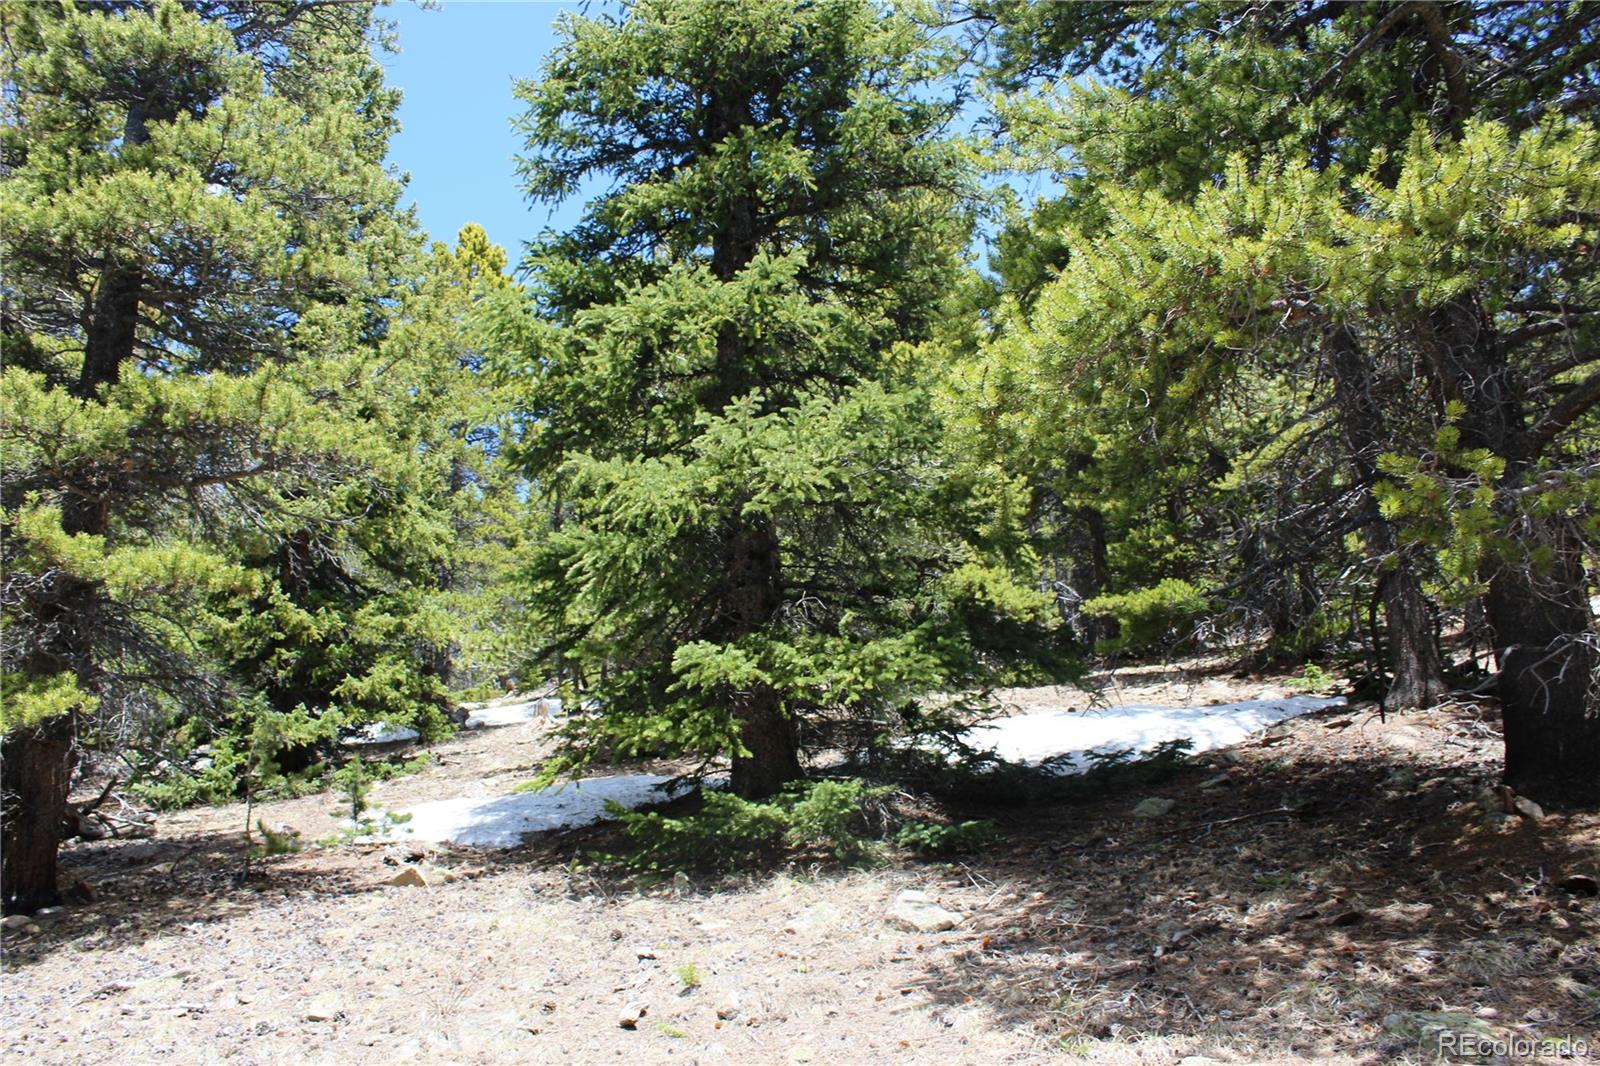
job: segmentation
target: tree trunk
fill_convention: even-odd
[[[1527,476],[1536,469],[1537,452],[1528,429],[1521,392],[1491,324],[1473,297],[1457,298],[1429,314],[1419,324],[1430,373],[1440,401],[1459,403],[1462,446],[1485,449],[1506,462],[1495,502],[1511,551],[1488,554],[1481,571],[1488,588],[1485,609],[1500,672],[1497,688],[1503,714],[1507,783],[1539,799],[1600,802],[1600,700],[1594,691],[1600,680],[1600,653],[1589,604],[1582,535],[1560,516],[1542,515],[1518,503]]]
[[[1490,581],[1486,607],[1495,637],[1506,751],[1505,780],[1517,790],[1546,800],[1600,801],[1600,702],[1593,694],[1600,662],[1585,594],[1586,584],[1579,542],[1569,534],[1553,548],[1554,561],[1541,568],[1522,563],[1501,566]]]
[[[0,876],[6,913],[58,903],[56,864],[73,763],[76,714],[68,712],[30,729],[15,730],[3,738],[4,845],[0,852]],[[108,251],[89,311],[82,369],[69,394],[86,403],[95,403],[103,386],[117,382],[123,363],[134,355],[139,311],[145,281],[139,266],[123,263]],[[55,602],[40,606],[47,628],[52,620],[58,636],[38,659],[44,675],[68,669],[78,676],[81,687],[96,674],[88,630],[101,589],[94,583],[75,579]],[[108,525],[108,496],[114,486],[92,485],[87,493],[65,492],[62,504],[63,532],[105,535]],[[134,104],[127,115],[123,138],[128,145],[147,144],[150,113],[144,104]],[[174,113],[169,109],[153,117],[169,120]]]
[[[1324,356],[1334,384],[1338,414],[1361,497],[1359,505],[1366,539],[1373,554],[1380,560],[1379,594],[1384,606],[1392,682],[1383,702],[1388,710],[1430,707],[1443,701],[1448,694],[1431,614],[1419,581],[1411,551],[1401,543],[1394,527],[1382,514],[1372,488],[1378,480],[1377,460],[1387,442],[1383,433],[1382,415],[1372,391],[1372,373],[1357,338],[1349,327],[1340,323],[1330,328],[1324,342]]]
[[[74,718],[70,713],[49,718],[33,727],[13,729],[0,743],[0,855],[4,858],[0,876],[0,904],[4,914],[29,913],[61,902],[57,886],[57,855],[68,794],[72,762]]]
[[[735,719],[740,723],[740,748],[734,754],[730,786],[736,794],[749,799],[768,798],[789,782],[801,777],[796,726],[786,713],[779,693],[766,683],[758,683],[735,695],[732,704]],[[722,605],[725,616],[724,639],[731,641],[756,633],[772,621],[782,603],[779,541],[769,519],[732,517],[725,568],[727,583]]]
[[[761,685],[736,700],[735,714],[741,725],[740,740],[746,754],[736,752],[733,759],[730,784],[733,792],[746,799],[764,799],[776,794],[785,785],[801,776],[798,742],[794,721],[784,714],[778,695],[770,686]]]

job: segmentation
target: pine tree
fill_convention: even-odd
[[[1451,582],[1459,594],[1481,597],[1497,653],[1510,783],[1546,794],[1595,795],[1600,712],[1593,695],[1598,658],[1584,562],[1594,540],[1584,508],[1592,493],[1592,412],[1600,398],[1594,362],[1592,191],[1581,175],[1591,157],[1595,35],[1600,16],[1586,5],[1304,5],[1098,5],[1092,9],[985,5],[1000,29],[996,79],[1012,87],[1035,86],[1002,109],[1029,149],[1069,176],[1080,218],[1072,255],[1125,256],[1123,282],[1092,299],[1079,285],[1077,314],[1091,319],[1137,292],[1145,351],[1129,353],[1133,366],[1176,357],[1192,375],[1251,361],[1281,375],[1311,364],[1324,376],[1343,443],[1347,486],[1387,605],[1399,703],[1430,703],[1440,691],[1424,580]],[[1048,80],[1079,78],[1059,93]]]
[[[508,371],[521,376],[519,457],[553,515],[552,532],[536,554],[528,591],[550,664],[600,703],[601,714],[577,723],[562,769],[597,756],[693,753],[709,761],[730,754],[735,792],[766,797],[801,774],[801,751],[829,721],[866,740],[917,716],[922,694],[986,682],[1006,659],[1009,640],[1047,622],[1047,600],[1012,580],[1018,557],[991,509],[947,471],[926,386],[940,301],[957,277],[970,179],[959,148],[941,135],[954,106],[930,90],[932,40],[922,27],[864,2],[637,3],[617,19],[563,18],[563,38],[538,81],[522,85],[528,193],[553,200],[599,185],[581,224],[531,251],[532,309],[504,308],[498,321]]]
[[[227,713],[252,703],[232,660],[266,601],[313,643],[326,615],[293,603],[286,590],[328,574],[388,595],[398,587],[372,574],[371,560],[410,557],[398,570],[439,549],[417,451],[387,439],[396,400],[411,394],[382,361],[388,289],[409,270],[416,242],[382,162],[396,102],[370,52],[377,32],[368,6],[156,2],[110,6],[29,4],[1,8],[10,117],[2,140],[5,285],[0,315],[4,536],[4,908],[24,911],[52,901],[62,812],[76,749],[201,713]],[[412,644],[392,605],[368,620],[391,628],[386,647]],[[297,649],[279,649],[272,669],[294,670]]]

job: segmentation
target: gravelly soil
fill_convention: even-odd
[[[926,796],[905,799],[941,814],[994,817],[1004,834],[995,847],[959,862],[922,862],[901,854],[866,872],[802,864],[710,885],[681,879],[646,887],[570,863],[583,847],[607,844],[605,829],[566,835],[510,853],[416,852],[395,846],[324,847],[264,860],[249,883],[238,880],[242,807],[196,810],[163,817],[157,839],[74,845],[64,865],[99,888],[98,900],[6,938],[0,1046],[11,1061],[48,1063],[377,1062],[1027,1063],[1072,1060],[1171,1063],[1191,1053],[1226,1061],[1423,1061],[1423,1046],[1396,1031],[1393,1015],[1413,1011],[1460,1011],[1499,1036],[1591,1038],[1600,1026],[1600,903],[1557,887],[1571,873],[1600,874],[1600,817],[1582,813],[1488,829],[1472,798],[1492,777],[1498,746],[1493,717],[1471,707],[1384,721],[1359,706],[1295,720],[1229,752],[1197,760],[1169,780],[1033,807],[969,807],[944,813]],[[372,801],[389,809],[449,796],[504,793],[534,772],[550,746],[543,724],[470,733],[437,748],[442,763],[381,786]],[[1241,681],[1192,663],[1181,669],[1125,671],[1097,698],[1111,702],[1204,703],[1282,694],[1285,682]],[[967,918],[947,933],[907,934],[885,922],[885,908],[902,888],[921,888]],[[334,829],[336,798],[324,795],[264,805],[257,814],[315,839]],[[1009,693],[1019,709],[1087,703],[1075,689]],[[1133,805],[1152,794],[1178,801],[1164,819],[1133,818]],[[429,872],[426,888],[383,884],[411,865]]]

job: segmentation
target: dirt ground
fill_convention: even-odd
[[[1584,893],[1600,873],[1600,815],[1554,813],[1488,825],[1476,796],[1494,780],[1500,740],[1491,710],[1466,706],[1385,720],[1363,705],[1297,718],[1229,751],[1197,757],[1169,779],[1047,805],[946,810],[948,817],[992,817],[1003,831],[994,847],[956,861],[922,861],[899,853],[869,871],[799,865],[711,884],[685,879],[645,887],[586,867],[578,857],[609,831],[569,832],[511,852],[418,851],[397,845],[324,846],[262,860],[252,880],[239,878],[243,807],[203,808],[162,817],[156,838],[68,847],[63,866],[96,888],[97,899],[5,936],[0,1048],[13,1063],[1022,1063],[1072,1061],[1172,1063],[1199,1054],[1218,1062],[1433,1062],[1418,1011],[1465,1015],[1485,1036],[1585,1040],[1600,1055],[1600,901]],[[435,766],[378,786],[370,801],[389,810],[450,796],[502,794],[533,775],[551,746],[543,723],[470,732],[438,747]],[[1132,703],[1196,704],[1285,694],[1291,679],[1236,679],[1213,663],[1119,671],[1093,696],[1073,688],[1008,692],[1017,709]],[[896,892],[920,888],[965,919],[945,933],[907,933],[884,918]],[[334,794],[258,806],[257,815],[315,840],[336,828]],[[1133,806],[1153,795],[1177,801],[1166,816],[1138,819]],[[426,887],[384,884],[411,865],[428,871]],[[1540,1058],[1511,1047],[1509,1062]]]

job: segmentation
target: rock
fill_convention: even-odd
[[[310,1022],[325,1022],[335,1020],[343,1013],[338,1001],[328,996],[318,996],[309,1003],[302,1014],[304,1020]]]
[[[1497,833],[1508,833],[1515,830],[1515,820],[1512,815],[1499,811],[1493,811],[1485,815],[1483,822],[1484,828]]]
[[[1232,782],[1231,774],[1225,772],[1214,776],[1204,781],[1198,786],[1201,791],[1216,791],[1229,786]]]
[[[1515,813],[1523,817],[1536,822],[1544,818],[1544,812],[1539,804],[1524,796],[1515,796],[1512,802],[1512,806]]]
[[[425,874],[417,866],[408,866],[392,877],[382,882],[387,885],[425,887],[429,886],[429,881]]]
[[[739,1015],[743,1007],[742,999],[735,993],[731,993],[719,1001],[715,1009],[717,1018],[723,1020],[732,1020]]]
[[[1402,791],[1410,789],[1417,784],[1418,776],[1416,771],[1407,767],[1401,767],[1391,772],[1383,781],[1383,786],[1387,788]]]
[[[66,913],[66,908],[59,906],[52,906],[39,909],[33,917],[37,920],[54,920],[63,917]]]
[[[1509,813],[1498,790],[1492,787],[1486,787],[1476,794],[1475,800],[1478,805],[1486,814]]]
[[[87,903],[94,902],[98,896],[98,891],[93,884],[83,879],[68,875],[70,882],[61,888],[63,896],[68,902],[77,903]]]
[[[0,923],[0,928],[7,930],[17,930],[22,928],[29,924],[31,920],[30,916],[22,914],[13,914],[5,917]]]
[[[1582,874],[1576,874],[1567,877],[1557,883],[1563,891],[1576,896],[1593,897],[1600,895],[1600,883],[1593,876]]]
[[[624,1007],[617,1020],[618,1027],[629,1030],[635,1030],[639,1022],[648,1012],[647,1006],[641,1003],[633,1002]]]
[[[1151,819],[1164,817],[1176,807],[1176,801],[1166,797],[1150,797],[1136,805],[1132,813],[1137,817]]]
[[[924,891],[906,890],[899,893],[889,908],[888,917],[891,922],[908,931],[927,933],[950,930],[960,923],[962,916],[938,906]]]
[[[1383,740],[1390,748],[1405,752],[1419,750],[1423,745],[1422,738],[1414,731],[1407,727],[1398,727],[1383,736]]]

